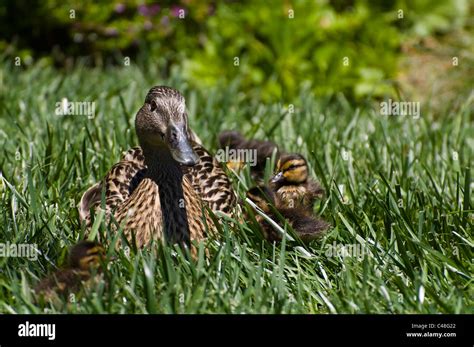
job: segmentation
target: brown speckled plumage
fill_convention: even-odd
[[[188,167],[183,167],[183,171],[190,181],[194,189],[211,210],[216,213],[222,213],[232,217],[236,203],[236,196],[231,183],[228,177],[215,158],[201,146],[195,145],[194,150],[200,158],[196,165]]]
[[[75,292],[79,290],[82,283],[90,280],[93,267],[97,273],[100,269],[100,260],[104,259],[105,253],[103,248],[99,245],[93,242],[87,241],[82,241],[72,247],[69,253],[69,258],[67,266],[42,279],[35,288],[36,293],[43,296],[48,299],[52,299],[54,296],[67,294]]]
[[[247,197],[251,200],[269,217],[283,227],[284,225],[279,217],[280,214],[283,218],[283,221],[289,224],[302,241],[307,242],[320,238],[328,229],[330,225],[325,221],[312,215],[309,211],[301,208],[288,208],[282,205],[276,194],[270,188],[263,186],[251,188],[247,193]],[[260,224],[264,237],[270,241],[281,241],[282,237],[280,233],[266,220],[261,216],[257,214],[255,217],[257,222]]]
[[[130,149],[124,155],[121,161],[114,165],[102,182],[93,186],[84,194],[79,208],[81,219],[90,225],[90,208],[96,210],[101,208],[101,191],[105,193],[105,210],[107,216],[112,216],[124,229],[125,236],[130,240],[133,232],[138,247],[144,246],[152,240],[165,239],[170,242],[175,242],[189,245],[191,240],[201,240],[205,235],[207,229],[213,230],[214,226],[206,208],[218,213],[231,214],[236,204],[236,197],[229,180],[215,159],[198,143],[198,139],[187,126],[187,117],[184,106],[184,98],[176,90],[166,87],[153,87],[148,94],[144,105],[137,114],[136,127],[141,146]]]

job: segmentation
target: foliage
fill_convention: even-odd
[[[208,20],[208,36],[203,49],[194,52],[190,59],[185,62],[185,73],[211,85],[216,83],[220,76],[241,77],[245,91],[256,86],[263,86],[263,99],[286,100],[294,98],[302,85],[309,85],[318,95],[330,94],[337,90],[354,93],[359,96],[372,94],[381,95],[391,91],[391,85],[383,82],[394,72],[396,64],[396,56],[394,52],[398,44],[398,33],[381,17],[370,19],[371,14],[365,6],[358,6],[351,12],[337,13],[326,4],[303,2],[295,2],[293,7],[282,4],[263,8],[256,3],[217,7],[216,15]],[[381,26],[385,29],[385,33],[375,29]],[[236,56],[239,60],[239,66],[234,66]]]
[[[126,56],[137,60],[146,69],[153,64],[160,63],[161,75],[168,75],[172,69],[180,70],[184,78],[195,87],[214,86],[221,81],[229,83],[239,77],[242,90],[259,94],[263,100],[290,100],[297,96],[301,87],[309,87],[317,95],[330,95],[339,90],[351,98],[380,97],[394,94],[395,90],[392,80],[396,71],[399,46],[402,34],[426,35],[440,30],[444,31],[462,26],[470,12],[466,0],[453,0],[433,3],[425,0],[387,2],[383,1],[292,1],[278,0],[270,4],[257,1],[206,1],[183,0],[177,4],[167,0],[158,4],[139,0],[106,2],[68,0],[64,1],[52,0],[24,2],[13,0],[5,0],[0,6],[0,44],[10,57],[21,56],[26,65],[45,54],[49,62],[70,67],[80,57],[86,57],[88,63],[93,65],[124,64]],[[397,18],[398,9],[404,9],[404,19]]]
[[[457,30],[465,26],[472,13],[473,8],[469,9],[469,2],[465,0],[437,1],[423,0],[397,0],[397,8],[404,9],[407,13],[407,21],[405,26],[410,34],[423,37],[437,33],[445,33],[453,30]]]

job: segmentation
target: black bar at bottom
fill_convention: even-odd
[[[0,346],[45,345],[57,346],[110,344],[115,343],[122,345],[129,343],[136,345],[149,341],[154,345],[167,344],[174,341],[180,345],[184,343],[215,344],[240,343],[244,346],[262,343],[266,346],[274,342],[290,341],[295,347],[300,343],[323,346],[329,343],[339,344],[343,343],[384,346],[389,345],[414,345],[473,346],[473,336],[474,320],[472,315],[0,315]]]

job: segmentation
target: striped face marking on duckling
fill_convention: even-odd
[[[151,88],[145,99],[145,103],[142,108],[138,111],[135,122],[137,135],[144,151],[154,152],[159,151],[167,151],[175,161],[181,164],[191,166],[197,163],[198,157],[191,145],[188,128],[188,120],[185,108],[185,98],[176,90],[170,87],[158,86]]]
[[[70,253],[69,260],[71,268],[74,268],[86,271],[90,270],[92,268],[96,268],[100,265],[100,261],[104,259],[105,253],[104,249],[99,245],[93,242],[87,241],[83,241],[72,247]]]
[[[281,157],[277,164],[277,172],[270,181],[273,183],[282,185],[289,184],[298,184],[306,182],[308,178],[308,168],[307,163],[304,157],[298,154],[290,154]]]

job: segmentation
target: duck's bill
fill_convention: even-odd
[[[193,149],[190,143],[187,139],[182,139],[177,143],[176,147],[171,149],[171,153],[174,160],[183,165],[189,166],[193,166],[198,162],[199,158]]]
[[[278,183],[282,181],[283,181],[284,177],[282,172],[277,173],[275,176],[273,176],[270,181],[272,183]]]

